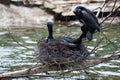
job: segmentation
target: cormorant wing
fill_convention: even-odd
[[[99,24],[97,19],[94,13],[91,11],[87,9],[83,10],[82,11],[83,15],[87,17],[88,18],[92,18]]]
[[[82,10],[82,14],[83,14],[85,20],[89,22],[92,21],[96,21],[96,18],[95,18],[88,12],[84,10]]]
[[[88,10],[89,11],[82,10],[82,15],[83,13],[84,19],[86,21],[83,21],[87,24],[86,25],[92,26],[90,27],[96,28],[99,32],[100,30],[100,26],[97,19],[93,13]]]

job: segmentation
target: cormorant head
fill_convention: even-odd
[[[76,15],[81,15],[83,13],[80,11],[84,10],[84,7],[80,6],[78,6],[74,9],[73,13]]]

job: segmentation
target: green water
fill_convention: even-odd
[[[47,36],[47,29],[45,28],[41,28],[37,29],[33,28],[29,29],[21,29],[17,28],[13,30],[10,30],[11,34],[6,30],[1,30],[0,35],[0,73],[10,72],[12,71],[19,70],[31,67],[33,65],[35,65],[34,58],[32,55],[34,51],[32,50],[37,50],[37,45],[36,47],[37,42],[39,39],[43,39],[45,40]],[[120,26],[108,26],[110,27],[103,30],[101,31],[106,35],[106,39],[105,36],[103,34],[99,33],[98,32],[94,34],[94,38],[93,41],[90,42],[86,40],[86,43],[88,47],[89,52],[90,51],[93,49],[97,42],[99,42],[103,37],[103,40],[102,40],[98,50],[97,50],[95,55],[92,55],[92,57],[96,57],[95,58],[104,56],[109,55],[119,50],[120,50]],[[72,74],[74,73],[68,74],[72,77],[68,78],[64,78],[66,80],[78,80],[82,79],[87,80],[119,80],[120,78],[120,60],[112,60],[112,61],[105,63],[103,63],[91,68],[91,70],[89,70],[88,69],[87,74],[83,72],[81,73],[77,72],[77,75]],[[62,25],[58,27],[55,24],[54,29],[54,35],[55,37],[62,36],[69,36],[75,38],[79,37],[80,33],[81,33],[80,28],[76,26],[74,27],[67,27],[64,25]],[[53,77],[45,78],[47,77],[42,78],[38,77],[41,79],[38,79],[32,78],[32,80],[56,80],[56,78],[51,78]],[[27,78],[20,78],[18,79],[13,79],[16,80],[30,80]],[[63,80],[63,78],[62,78],[59,80]],[[13,36],[14,38],[14,39],[12,38]],[[19,44],[16,43],[18,42]],[[24,46],[26,47],[23,47]]]

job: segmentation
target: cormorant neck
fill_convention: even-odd
[[[48,22],[47,24],[48,30],[48,34],[47,41],[51,41],[49,40],[53,39],[53,26],[52,22]]]
[[[48,35],[49,33],[48,38],[53,38],[53,30],[51,25],[48,25]]]

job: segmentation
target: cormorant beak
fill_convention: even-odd
[[[77,14],[76,8],[73,12],[75,14]]]

